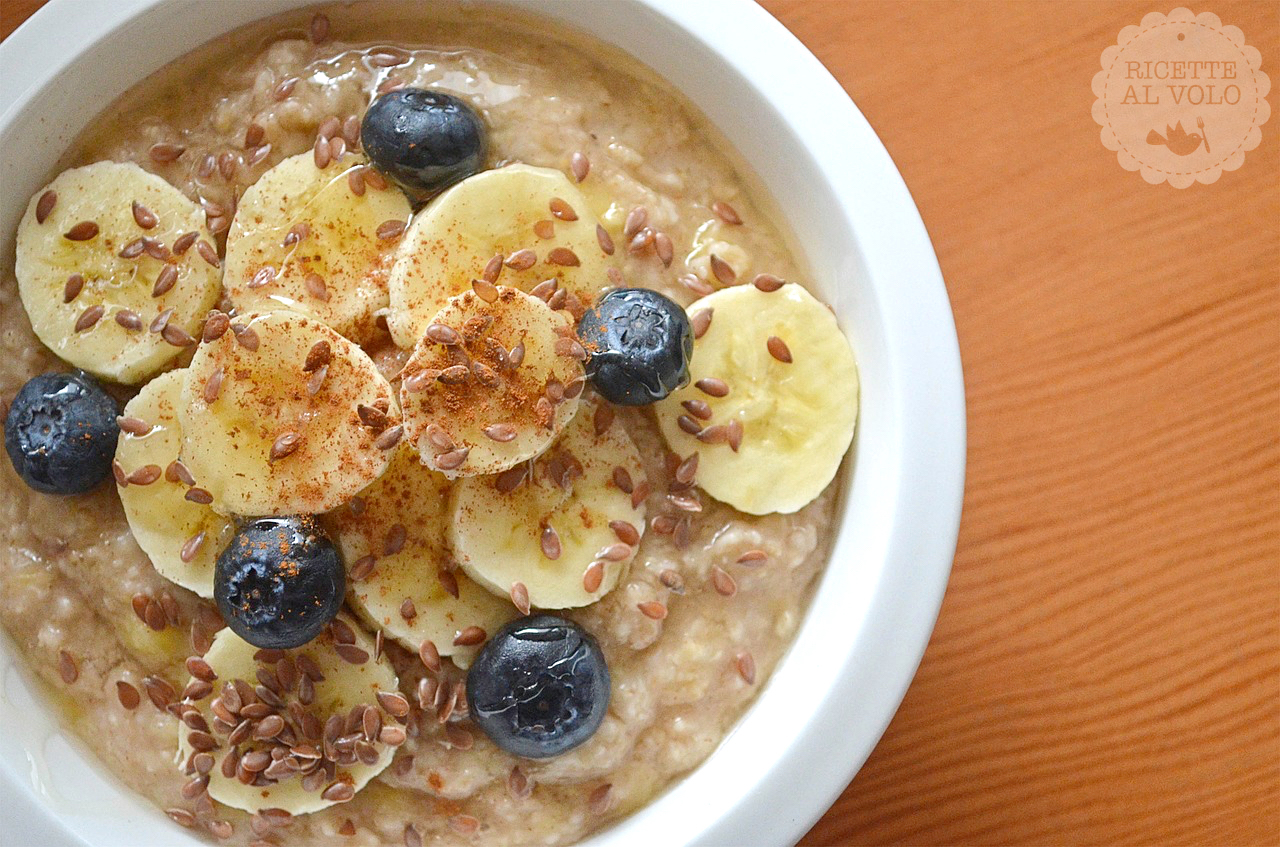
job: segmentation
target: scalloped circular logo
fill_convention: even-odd
[[[1261,128],[1271,113],[1266,97],[1271,80],[1262,72],[1260,51],[1247,44],[1240,28],[1225,24],[1213,13],[1194,14],[1186,8],[1175,8],[1168,16],[1158,13],[1147,14],[1138,25],[1127,26],[1101,56],[1102,70],[1093,76],[1093,118],[1101,127],[1101,141],[1106,148],[1115,151],[1121,168],[1140,172],[1145,182],[1185,188],[1195,183],[1212,184],[1223,172],[1241,168],[1246,154],[1261,143]]]

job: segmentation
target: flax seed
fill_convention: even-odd
[[[147,676],[142,681],[144,689],[152,703],[159,711],[165,711],[167,706],[173,702],[176,697],[176,692],[171,684],[161,678],[154,676]]]
[[[184,499],[188,501],[202,505],[210,505],[213,501],[212,494],[203,488],[193,487],[186,492]]]
[[[58,660],[57,664],[59,676],[65,684],[70,685],[74,683],[78,679],[79,671],[78,665],[74,657],[67,650],[60,650],[58,654]]]
[[[163,339],[170,345],[178,347],[188,347],[196,342],[184,329],[173,323],[166,323],[160,332]]]
[[[742,652],[737,655],[735,659],[735,666],[742,679],[749,685],[753,685],[756,680],[756,666],[755,661],[751,653],[747,652]]]
[[[334,649],[341,658],[349,663],[358,665],[366,663],[369,659],[369,653],[351,644],[335,644]]]
[[[246,128],[243,144],[245,150],[259,146],[263,141],[265,137],[265,128],[256,122],[250,122]]]
[[[769,273],[762,273],[755,276],[752,283],[758,290],[768,293],[776,291],[782,287],[786,282],[782,279]]]
[[[654,241],[655,251],[658,257],[665,267],[670,267],[674,259],[674,246],[670,237],[665,232],[657,232],[654,237]]]
[[[446,569],[439,569],[437,572],[437,578],[443,588],[455,599],[459,599],[459,587],[456,576],[450,571]]]
[[[724,222],[731,225],[741,225],[742,221],[738,213],[732,206],[725,202],[721,201],[717,201],[712,204],[712,211]]]
[[[549,219],[543,219],[534,223],[533,228],[534,233],[539,239],[546,240],[553,238],[555,233],[554,226],[554,221]]]
[[[68,278],[64,287],[64,303],[71,303],[77,298],[83,289],[85,282],[84,277],[78,273],[73,273]]]
[[[135,222],[141,229],[148,230],[154,228],[158,223],[158,218],[153,212],[136,200],[132,202],[131,212]]]
[[[291,455],[299,448],[303,439],[301,435],[292,431],[286,431],[276,438],[272,445],[269,455],[269,461],[273,462]]]
[[[467,626],[458,633],[452,642],[456,646],[474,646],[483,643],[487,637],[486,631],[482,628],[478,626]]]
[[[543,554],[548,559],[555,560],[559,558],[562,552],[561,543],[558,535],[554,529],[549,524],[543,526],[540,536],[540,547]]]
[[[142,329],[142,318],[138,317],[138,313],[128,308],[121,308],[123,309],[115,313],[115,322],[132,333],[136,333],[136,331]]]
[[[225,181],[230,181],[233,177],[239,164],[239,156],[229,151],[226,151],[218,155],[218,169],[219,173]]]
[[[446,325],[438,323],[430,323],[425,331],[425,336],[432,341],[436,343],[448,346],[456,346],[462,344],[462,337],[457,331]]]
[[[237,343],[243,348],[251,352],[255,351],[259,348],[260,340],[255,330],[247,326],[232,324],[230,328]]]
[[[375,448],[382,451],[390,450],[396,446],[402,438],[404,433],[404,427],[401,425],[397,425],[384,431],[375,438],[374,443]]]
[[[206,380],[203,390],[203,398],[207,405],[215,402],[219,395],[221,387],[225,377],[225,371],[221,366]]]
[[[180,560],[185,563],[189,563],[194,560],[206,537],[206,533],[202,531],[193,536],[185,541],[180,550]]]
[[[155,143],[149,149],[149,156],[153,162],[162,164],[175,162],[185,151],[185,147],[178,145],[167,143]]]
[[[718,565],[712,567],[710,572],[712,584],[717,593],[726,597],[733,597],[737,592],[737,586],[736,582],[730,574]]]
[[[637,509],[641,503],[645,502],[652,490],[649,482],[645,480],[639,483],[631,495],[632,508]]]
[[[360,141],[361,121],[359,117],[355,115],[350,115],[343,121],[341,133],[351,151],[358,147]]]
[[[330,164],[331,158],[327,139],[318,135],[315,140],[313,147],[313,161],[317,169],[324,170]]]
[[[217,340],[225,334],[230,325],[230,319],[227,314],[218,310],[214,310],[208,315],[202,330],[201,337],[204,342],[212,342]]]
[[[77,333],[83,333],[84,330],[90,329],[100,320],[106,311],[106,308],[99,306],[91,306],[85,309],[76,320],[76,329]]]
[[[673,541],[677,548],[683,550],[687,548],[692,539],[692,528],[691,517],[686,514],[676,521],[675,527],[672,533]]]
[[[128,482],[132,485],[148,485],[153,483],[162,477],[162,470],[158,465],[152,464],[148,464],[135,470],[128,475]]]
[[[378,191],[388,190],[389,184],[386,180],[377,170],[370,168],[364,173],[364,179],[368,187]]]
[[[709,258],[710,267],[713,274],[719,282],[725,285],[730,285],[734,283],[737,276],[736,272],[731,265],[716,254],[712,253]]]
[[[613,804],[612,784],[606,783],[599,786],[590,793],[588,797],[588,807],[592,814],[597,816],[601,816],[607,813]]]
[[[629,240],[635,235],[643,229],[648,221],[648,213],[645,207],[639,206],[631,209],[628,213],[624,221],[623,232],[624,237]]]
[[[556,247],[549,252],[546,259],[547,263],[565,267],[576,267],[580,265],[580,261],[576,254],[570,249],[566,247]]]
[[[175,241],[172,247],[172,251],[174,255],[182,255],[194,245],[200,234],[195,231],[189,231],[179,236]]]
[[[328,143],[330,156],[334,162],[338,162],[347,151],[345,139],[340,136],[336,136],[329,139]]]
[[[470,835],[475,833],[479,827],[479,823],[477,819],[469,815],[461,814],[451,816],[448,820],[448,824],[453,831],[461,835]]]
[[[346,622],[340,619],[335,619],[330,622],[330,629],[332,636],[336,642],[349,645],[355,643],[355,632]]]
[[[326,339],[321,339],[310,348],[304,360],[303,371],[307,373],[311,373],[328,364],[332,358],[332,349],[330,344]]]
[[[647,617],[654,620],[662,620],[666,618],[668,613],[668,609],[663,603],[656,601],[646,601],[637,604],[637,608]]]
[[[549,202],[549,209],[552,215],[557,219],[563,221],[570,222],[578,220],[578,215],[571,205],[564,200],[558,197],[553,197]]]
[[[216,251],[210,243],[203,239],[199,239],[195,245],[197,252],[206,263],[215,268],[220,268],[220,263]]]
[[[677,424],[680,429],[688,434],[696,436],[700,434],[702,427],[694,418],[688,415],[680,415],[677,419]]]
[[[390,528],[384,541],[383,551],[383,555],[387,556],[394,555],[402,551],[405,545],[407,536],[407,531],[403,524],[397,523]]]
[[[323,302],[329,301],[329,294],[324,279],[318,274],[313,272],[307,274],[304,280],[304,285],[307,291],[310,295]]]
[[[42,194],[37,202],[35,210],[36,218],[38,224],[43,224],[55,207],[58,197],[56,191],[48,190]]]
[[[736,563],[748,566],[757,566],[764,563],[768,557],[764,551],[758,549],[754,549],[744,553],[736,559]]]
[[[247,162],[250,167],[256,166],[266,159],[272,151],[272,145],[268,143],[254,148],[250,153]]]
[[[744,430],[743,425],[739,419],[734,418],[729,421],[726,430],[726,440],[733,452],[738,452],[744,435]]]
[[[275,268],[271,266],[262,266],[247,283],[247,287],[251,289],[255,289],[263,287],[271,283],[276,277],[277,273]]]
[[[706,296],[714,292],[714,288],[696,275],[691,273],[687,273],[678,277],[678,281],[691,291],[699,296]]]
[[[512,584],[509,595],[513,604],[522,615],[528,615],[530,612],[530,600],[527,588],[523,582],[516,581]]]
[[[505,265],[510,268],[517,271],[521,271],[529,269],[536,263],[537,259],[536,254],[533,250],[525,248],[516,251],[506,258]]]
[[[570,162],[570,168],[576,182],[580,183],[584,181],[588,175],[590,170],[590,162],[586,155],[579,151],[577,151],[572,154]]]
[[[171,818],[176,823],[185,828],[192,828],[197,824],[196,816],[188,810],[174,807],[165,810],[165,814]]]
[[[377,238],[381,240],[389,240],[398,239],[404,232],[407,224],[403,221],[395,219],[390,219],[382,223],[377,227],[376,234]]]
[[[98,224],[92,221],[81,221],[73,226],[64,234],[64,238],[68,240],[77,242],[90,240],[96,237],[100,232]]]
[[[791,352],[785,342],[780,338],[776,336],[770,336],[767,340],[766,345],[768,351],[773,358],[783,363],[791,363],[793,360]]]
[[[162,605],[157,601],[149,598],[145,610],[145,623],[154,631],[162,631],[166,628],[168,623]]]
[[[634,235],[628,244],[627,249],[629,254],[636,255],[640,254],[654,243],[656,235],[654,230],[649,227],[645,227]]]
[[[122,707],[130,711],[138,707],[141,701],[141,697],[138,691],[133,685],[126,681],[119,679],[116,683],[117,697]]]

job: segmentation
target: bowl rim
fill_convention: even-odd
[[[813,606],[770,682],[708,760],[675,785],[693,786],[702,806],[690,808],[671,787],[634,814],[582,842],[591,847],[652,842],[658,832],[690,845],[794,843],[825,811],[857,772],[889,724],[920,662],[937,617],[955,551],[963,493],[966,443],[964,390],[956,328],[938,263],[919,212],[896,166],[860,111],[818,59],[779,22],[751,0],[624,0],[636,14],[682,31],[740,76],[783,119],[839,198],[874,198],[876,203],[840,202],[842,221],[856,240],[861,265],[841,272],[865,274],[885,331],[890,407],[884,410],[896,424],[896,475],[884,496],[890,523],[876,552],[884,554],[862,617],[826,687],[790,742],[752,773],[741,774],[738,797],[717,797],[707,770],[724,749],[762,736],[744,730],[794,658],[799,644],[832,634],[813,625]],[[176,0],[52,0],[0,44],[0,71],[24,67],[24,74],[0,73],[0,135],[63,68],[83,58],[85,51],[147,13]],[[50,843],[89,843],[96,833],[83,819],[60,820],[39,789],[30,752],[11,739],[0,742],[0,793],[11,798],[16,815],[28,815]],[[564,21],[608,41],[612,40],[582,23],[584,0],[496,0]],[[0,701],[9,701],[12,685],[8,635],[0,652]],[[296,0],[261,2],[261,18],[289,6],[312,5]],[[850,702],[858,704],[857,731],[849,730]],[[791,97],[798,82],[807,91],[802,101]],[[732,38],[724,34],[724,20],[733,17]],[[122,798],[151,805],[127,791]],[[700,808],[706,819],[685,817]]]

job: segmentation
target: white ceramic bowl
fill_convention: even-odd
[[[861,420],[832,558],[794,645],[748,714],[704,764],[649,806],[587,842],[591,845],[783,845],[796,841],[840,793],[877,742],[906,691],[932,630],[954,554],[962,494],[965,447],[963,388],[955,330],[940,272],[924,226],[898,171],[864,118],[821,64],[773,18],[748,0],[515,0],[526,9],[563,21],[622,47],[663,75],[707,114],[760,175],[798,236],[820,296],[834,306],[855,347],[862,378]],[[211,1],[205,0],[53,0],[0,46],[0,261],[13,262],[13,234],[28,197],[44,182],[62,151],[103,106],[152,71],[209,39],[252,20],[308,3],[304,0]],[[0,647],[0,805],[5,811],[0,844],[173,845],[199,843],[86,759],[83,749],[46,719],[6,637]]]

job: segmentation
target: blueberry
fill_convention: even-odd
[[[219,611],[231,630],[249,643],[261,648],[289,649],[308,643],[335,617],[342,603],[345,587],[345,572],[334,544],[312,516],[259,517],[239,526],[232,540],[217,560],[214,577],[214,598]]]
[[[470,718],[502,749],[525,758],[545,758],[561,754],[587,741],[596,732],[606,713],[610,697],[610,674],[601,649],[592,637],[573,622],[550,615],[538,615],[514,620],[490,639],[469,670],[466,688]]]
[[[109,476],[119,433],[117,422],[118,406],[96,381],[82,372],[45,374],[32,378],[18,391],[5,421],[5,447],[14,468],[28,486],[40,492],[63,495],[85,493]]]
[[[466,102],[442,92],[413,88],[402,88],[379,96],[369,107],[362,122],[361,143],[374,165],[416,199],[422,199],[482,169],[487,146],[485,125],[478,113]]]
[[[678,304],[656,291],[640,288],[620,288],[607,293],[578,323],[578,335],[588,354],[587,375],[598,392],[612,403],[622,405],[645,405],[662,399],[689,382],[689,362],[693,347],[693,335],[686,313]]]

